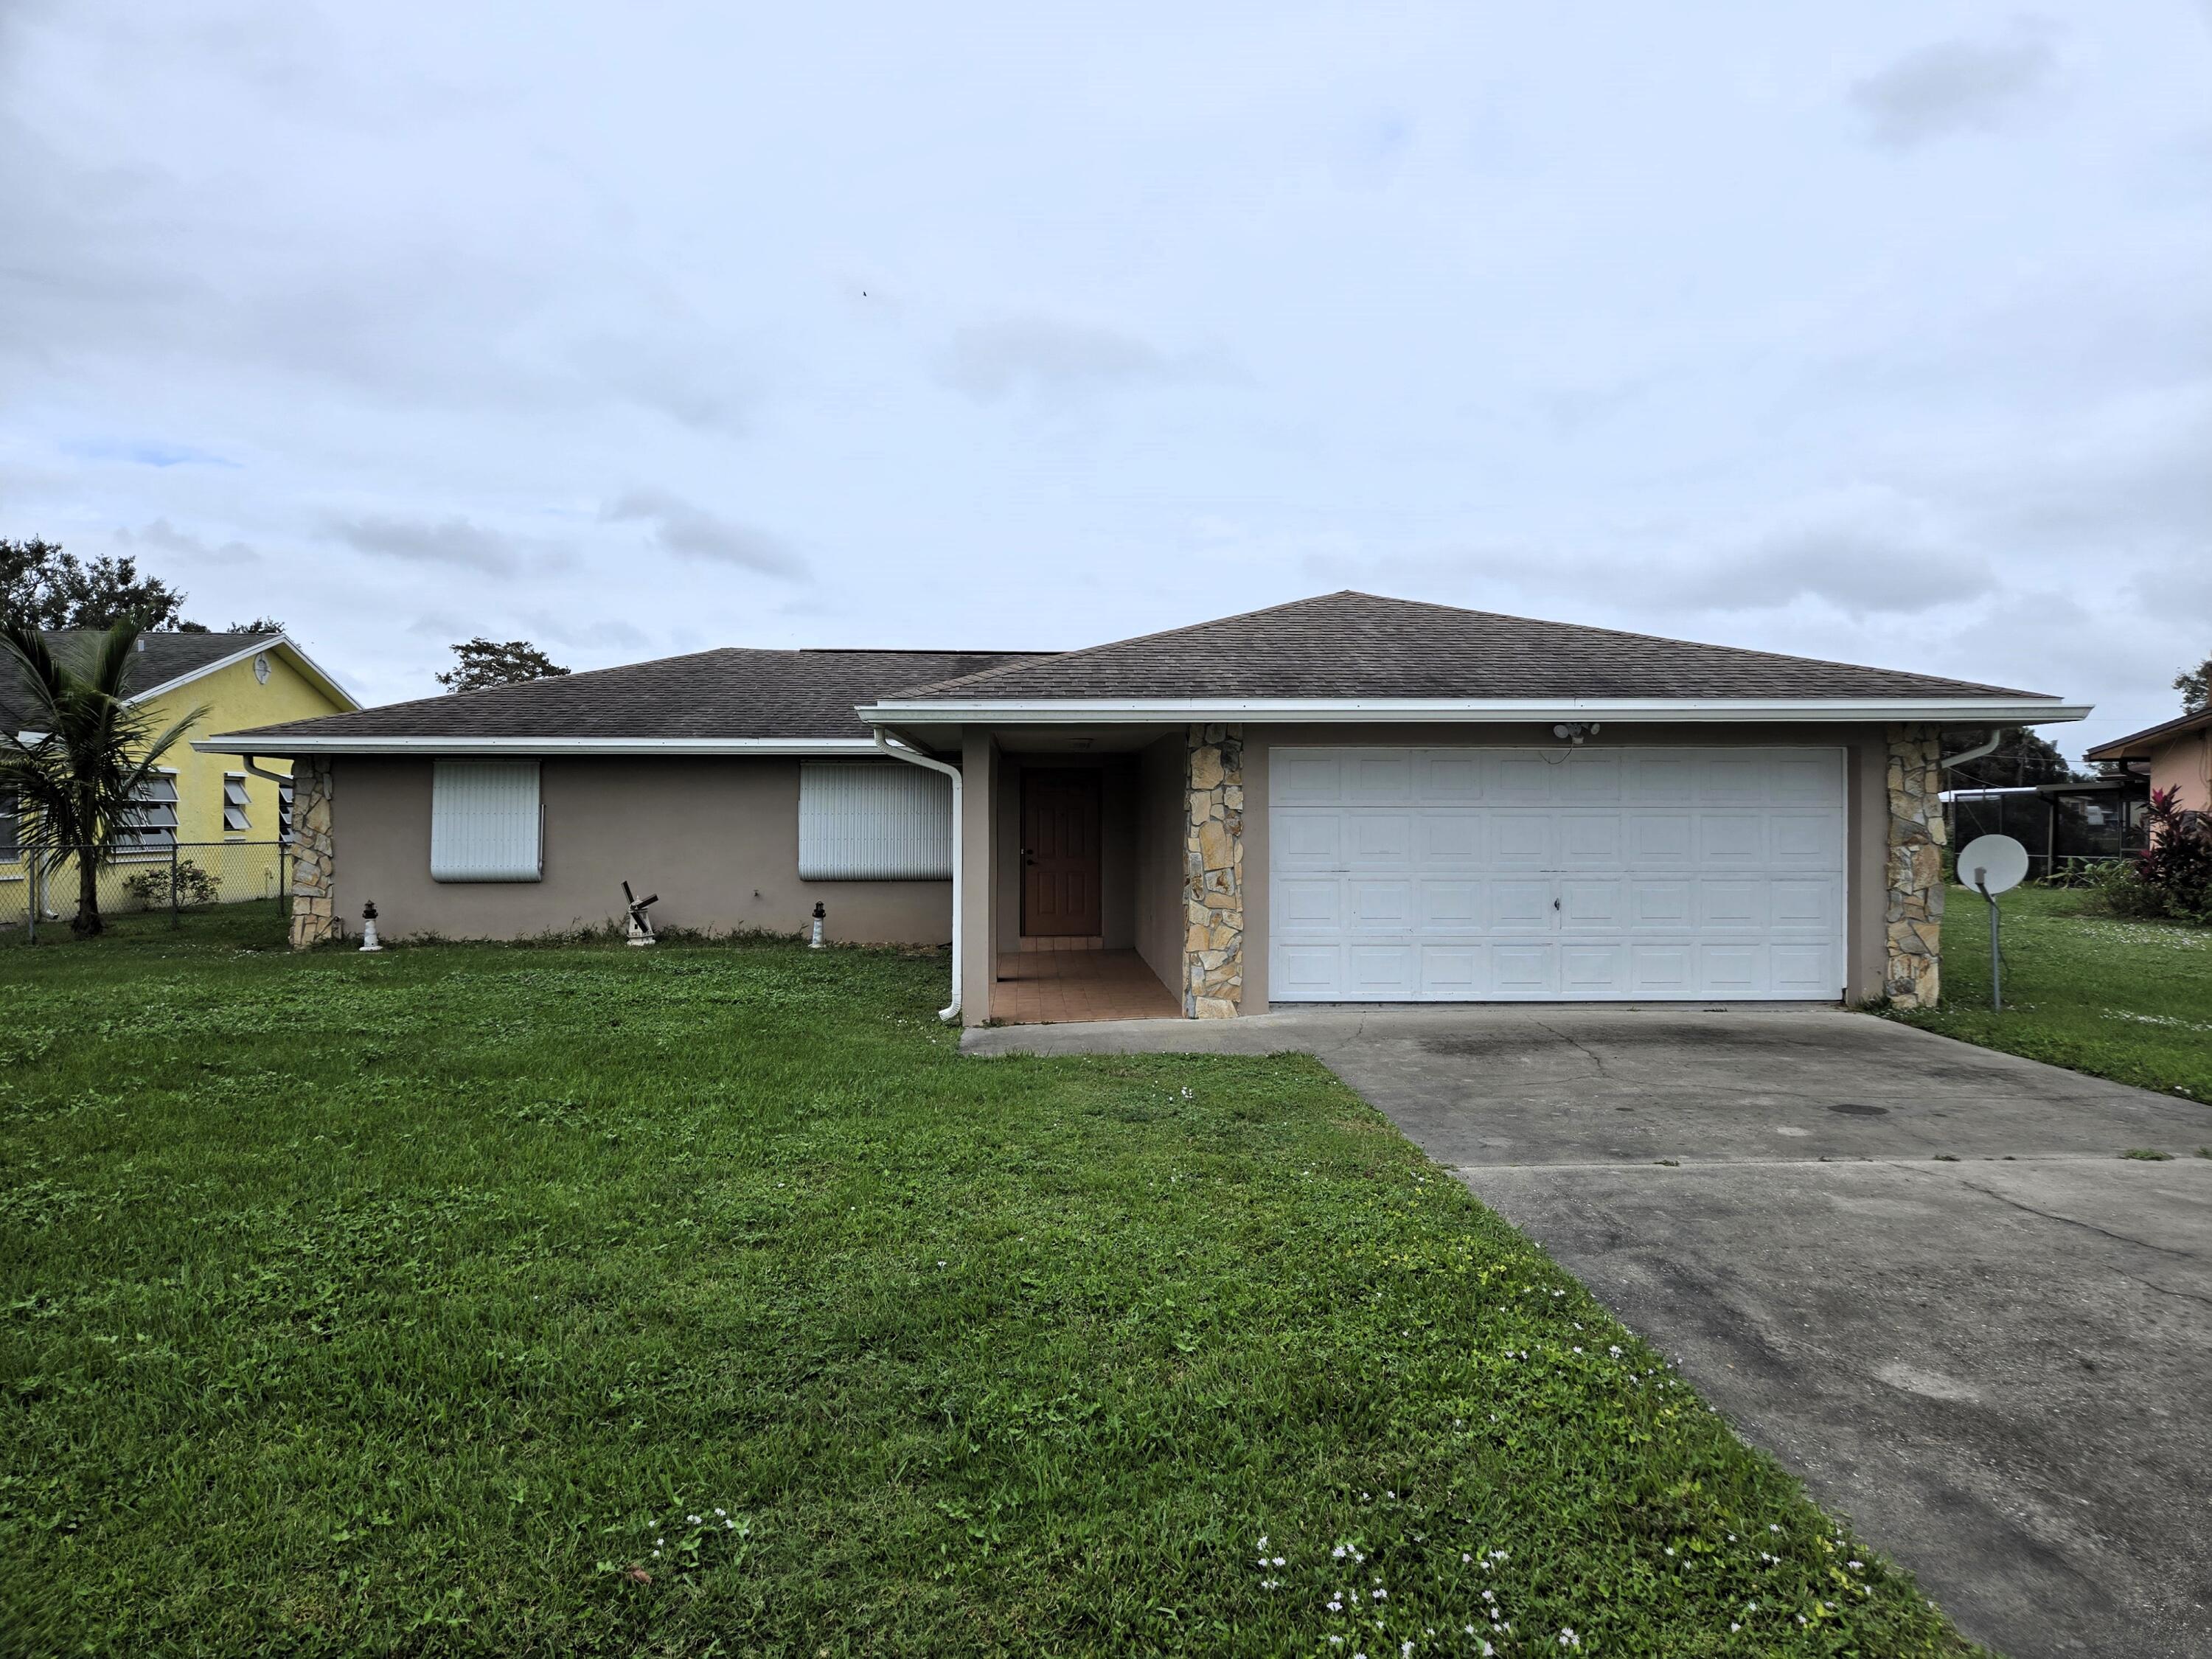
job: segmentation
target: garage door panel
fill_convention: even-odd
[[[1695,947],[1686,943],[1668,944],[1638,944],[1629,946],[1630,968],[1629,993],[1632,996],[1679,998],[1692,998],[1698,994],[1695,972]]]
[[[1698,799],[1702,805],[1749,808],[1764,805],[1768,767],[1765,758],[1757,753],[1717,752],[1708,752],[1703,758],[1699,768]]]
[[[1340,781],[1341,761],[1334,751],[1283,750],[1272,759],[1270,772],[1271,804],[1277,808],[1297,805],[1334,805],[1342,799]]]
[[[1758,879],[1728,879],[1705,878],[1698,883],[1698,922],[1700,931],[1746,932],[1764,929],[1766,916],[1765,883]]]
[[[1840,825],[1831,813],[1791,811],[1767,814],[1769,860],[1777,864],[1823,870],[1832,869],[1840,860]]]
[[[1401,868],[1410,866],[1413,848],[1413,821],[1410,813],[1400,811],[1355,811],[1346,815],[1345,840],[1347,867],[1356,871],[1382,868]]]
[[[1629,995],[1628,946],[1624,944],[1563,944],[1559,948],[1560,988],[1562,995],[1569,998],[1618,999]]]
[[[1734,871],[1757,866],[1763,861],[1765,840],[1761,822],[1743,813],[1705,811],[1697,814],[1697,858],[1700,867]]]
[[[1548,805],[1554,799],[1555,766],[1537,753],[1499,754],[1494,761],[1494,800],[1502,805]]]
[[[1415,903],[1418,925],[1423,932],[1473,935],[1482,934],[1486,927],[1484,908],[1486,884],[1478,880],[1423,878],[1417,883]]]
[[[1625,856],[1624,823],[1620,813],[1601,811],[1564,812],[1558,820],[1560,867],[1567,869],[1599,866],[1612,868],[1620,867]]]
[[[1280,1000],[1395,1000],[1834,998],[1843,985],[1845,775],[1838,750],[1506,750],[1427,748],[1278,750],[1271,762],[1272,997]]]
[[[1556,997],[1559,990],[1557,947],[1550,944],[1500,944],[1490,947],[1492,994],[1504,998]]]
[[[1694,928],[1694,883],[1686,879],[1660,880],[1638,878],[1628,882],[1628,927],[1644,932],[1688,933]]]
[[[1409,945],[1352,945],[1346,951],[1350,981],[1347,997],[1353,1000],[1416,1000],[1419,994],[1418,958],[1414,948]]]
[[[1567,878],[1559,883],[1560,929],[1567,933],[1621,933],[1627,922],[1627,898],[1625,879],[1619,878]]]
[[[1490,824],[1491,863],[1500,870],[1545,870],[1558,867],[1557,827],[1554,815],[1546,812],[1498,811],[1493,814]]]
[[[1345,799],[1348,803],[1379,805],[1401,805],[1411,800],[1413,758],[1409,753],[1399,752],[1363,755],[1353,759],[1343,772]]]
[[[1409,879],[1377,880],[1354,878],[1345,882],[1348,926],[1355,934],[1381,932],[1403,933],[1410,931],[1413,920],[1413,882]]]
[[[1488,994],[1483,965],[1484,948],[1472,945],[1444,946],[1423,946],[1419,960],[1420,973],[1419,998],[1425,1000],[1472,1000]]]
[[[1271,994],[1285,1000],[1339,1000],[1346,994],[1341,965],[1342,946],[1334,945],[1279,944],[1271,950]]]
[[[1463,805],[1482,799],[1480,755],[1474,750],[1433,750],[1419,751],[1414,762],[1415,799],[1422,805]]]
[[[1702,944],[1698,947],[1701,994],[1717,998],[1751,999],[1764,994],[1759,969],[1764,950],[1758,945]]]
[[[1832,954],[1825,946],[1776,944],[1768,950],[1770,973],[1768,994],[1778,998],[1820,999],[1836,997],[1841,994],[1840,975],[1834,968]]]
[[[1622,762],[1623,802],[1639,806],[1690,805],[1697,799],[1697,763],[1695,755],[1682,751],[1656,751],[1628,755]]]
[[[1322,930],[1333,934],[1340,929],[1344,919],[1340,878],[1332,877],[1278,878],[1274,884],[1274,913],[1277,927],[1291,932]]]
[[[1291,809],[1273,811],[1270,815],[1272,858],[1275,869],[1291,871],[1335,871],[1344,868],[1343,840],[1344,821],[1335,810]]]
[[[1621,761],[1617,756],[1585,751],[1572,752],[1561,769],[1563,800],[1568,805],[1583,805],[1617,803],[1622,797]]]
[[[1695,861],[1697,845],[1694,817],[1687,811],[1648,810],[1627,813],[1625,819],[1629,863],[1634,868],[1686,867]]]
[[[1835,929],[1838,896],[1832,883],[1824,879],[1773,878],[1768,884],[1768,926],[1772,933],[1802,938],[1808,934],[1825,938]]]
[[[1415,818],[1415,852],[1421,868],[1480,867],[1486,860],[1486,816],[1479,810],[1423,810]]]
[[[1498,933],[1524,933],[1533,932],[1549,933],[1554,927],[1553,883],[1548,879],[1496,878],[1489,883],[1492,928]]]

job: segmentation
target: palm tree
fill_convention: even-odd
[[[137,823],[137,796],[163,757],[208,710],[200,707],[156,735],[149,715],[130,704],[125,686],[142,629],[135,622],[120,623],[102,635],[84,672],[57,660],[38,629],[10,619],[0,625],[0,645],[19,669],[25,684],[24,732],[0,732],[0,790],[15,793],[25,852],[51,875],[75,855],[80,901],[71,930],[82,938],[102,932],[96,879]]]

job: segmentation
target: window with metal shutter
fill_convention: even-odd
[[[542,823],[538,763],[532,761],[441,761],[434,763],[430,861],[430,877],[439,882],[532,882],[543,878]]]
[[[804,763],[800,769],[799,817],[799,876],[805,880],[950,880],[953,857],[950,778],[907,764]]]
[[[245,774],[226,774],[224,779],[223,826],[226,834],[243,834],[250,829],[249,810],[250,803]]]

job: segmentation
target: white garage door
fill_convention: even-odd
[[[1831,749],[1575,749],[1275,748],[1269,762],[1271,1001],[1526,1000],[1704,999],[1835,1000],[1844,988],[1844,772],[1843,751]]]

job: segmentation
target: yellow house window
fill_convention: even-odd
[[[165,769],[149,775],[139,787],[128,822],[119,826],[114,841],[123,856],[167,855],[176,842],[178,823],[176,773]]]
[[[230,773],[224,775],[223,827],[226,835],[240,835],[247,832],[251,827],[249,815],[250,804],[245,774]]]

